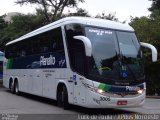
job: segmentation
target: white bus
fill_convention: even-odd
[[[57,21],[31,32],[21,37],[6,44],[5,51],[4,74],[3,83],[5,87],[10,89],[14,93],[19,94],[19,92],[23,92],[57,100],[58,105],[65,108],[68,108],[70,104],[91,108],[106,108],[127,107],[140,106],[145,102],[146,88],[145,77],[142,53],[140,45],[151,49],[152,53],[152,60],[157,61],[157,51],[154,46],[146,43],[140,43],[137,39],[133,28],[128,25],[106,20],[82,17],[69,17]]]

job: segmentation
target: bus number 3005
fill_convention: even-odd
[[[100,97],[100,101],[110,101],[110,97]]]

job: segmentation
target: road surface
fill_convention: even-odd
[[[79,115],[83,114],[84,115],[100,115],[98,114],[105,115],[112,115],[131,114],[160,114],[160,99],[149,99],[147,98],[145,103],[143,107],[132,108],[112,109],[90,109],[74,106],[72,106],[70,110],[64,110],[61,108],[57,107],[56,102],[56,101],[31,95],[25,94],[20,95],[22,96],[18,96],[9,92],[6,88],[0,87],[0,114],[4,115],[4,118],[6,114],[29,114],[31,115],[26,117],[32,117],[35,115],[41,116],[42,117],[36,119],[44,119],[44,116],[48,115],[47,116],[48,118],[52,118],[54,116],[58,115],[60,115],[56,117],[61,117],[67,115],[71,116],[73,119],[73,116],[78,119]],[[70,119],[72,118],[67,118]]]

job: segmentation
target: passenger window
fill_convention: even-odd
[[[40,34],[33,37],[28,38],[24,40],[18,42],[7,46],[5,52],[6,50],[6,57],[9,58],[23,57],[31,55],[46,53],[52,52],[63,53],[64,53],[64,49],[62,33],[61,29],[60,27]]]

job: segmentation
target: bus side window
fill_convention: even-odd
[[[25,50],[22,50],[21,52],[21,56],[24,57],[26,56],[26,54]]]
[[[64,49],[62,33],[61,29],[60,27],[52,30],[48,31],[44,33],[42,33],[36,36],[28,38],[23,41],[22,41],[17,44],[16,43],[8,46],[6,48],[6,57],[9,58],[23,57],[28,56],[39,54],[45,54],[50,52],[63,53],[64,55]]]
[[[17,49],[16,51],[15,47],[16,49],[15,44],[11,45],[8,45],[5,50],[6,50],[6,56],[5,54],[6,58],[10,59],[11,58],[16,58],[17,56]]]
[[[56,46],[56,42],[54,42],[52,46],[53,48],[53,50],[55,50],[57,45]]]
[[[60,27],[55,29],[51,32],[53,32],[52,43],[52,47],[54,52],[60,53],[64,53],[64,47],[63,42],[62,31]]]
[[[50,31],[48,31],[37,36],[36,40],[39,42],[35,45],[39,47],[35,48],[40,50],[38,50],[40,55],[40,53],[43,53],[56,52],[60,52],[60,51],[64,53],[63,39],[62,34],[61,28],[59,27],[60,28],[56,28]]]

